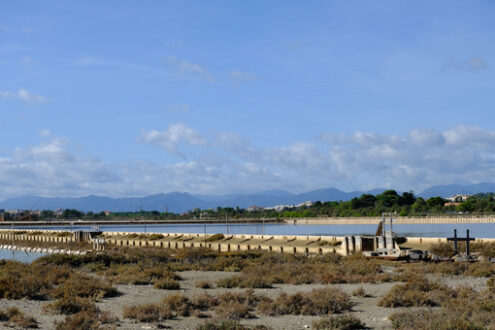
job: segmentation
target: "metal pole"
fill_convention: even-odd
[[[225,214],[226,226],[226,233],[229,234],[228,220],[228,216],[229,215]]]
[[[467,229],[466,234],[466,253],[468,257],[470,254],[469,241],[470,243],[469,233],[469,229]]]
[[[262,214],[261,214],[263,222],[263,226],[262,233],[261,233],[264,237],[265,233],[265,212],[264,210]]]
[[[458,230],[454,229],[454,246],[455,254],[458,254],[458,248],[457,235],[457,231]]]

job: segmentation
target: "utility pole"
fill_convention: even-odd
[[[262,235],[265,235],[265,222],[264,213],[264,209],[262,212]]]
[[[226,215],[225,213],[226,228],[226,233],[229,234],[228,218],[228,217],[227,213]]]

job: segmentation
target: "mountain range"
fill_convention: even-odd
[[[164,194],[158,194],[141,197],[114,198],[91,195],[78,198],[26,196],[6,199],[0,203],[0,209],[75,209],[86,212],[91,211],[95,212],[106,211],[119,212],[144,210],[148,211],[153,210],[164,211],[166,207],[169,212],[180,213],[196,208],[204,209],[220,207],[234,207],[247,208],[254,205],[264,207],[278,205],[298,204],[307,201],[345,201],[366,193],[377,195],[386,189],[374,189],[366,192],[358,191],[346,192],[333,188],[325,188],[298,194],[294,194],[283,190],[272,190],[254,194],[234,194],[214,196],[206,195],[194,195],[187,193],[175,192]],[[474,194],[482,192],[495,192],[495,183],[479,183],[481,184],[461,185],[456,184],[432,186],[418,195],[425,198],[435,196],[447,197],[457,194]]]

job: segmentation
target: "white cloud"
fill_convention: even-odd
[[[246,73],[235,70],[231,70],[230,73],[230,77],[233,81],[235,84],[239,84],[245,82],[253,81],[258,79],[258,77],[254,74]]]
[[[188,127],[183,123],[178,123],[172,124],[165,130],[163,131],[152,130],[147,132],[142,131],[138,139],[140,142],[153,144],[161,147],[165,149],[169,152],[177,155],[184,156],[179,150],[179,145],[184,144],[188,144],[194,146],[202,146],[206,144],[206,139],[196,131]]]
[[[206,194],[219,194],[235,192],[252,192],[270,189],[282,189],[301,191],[332,186],[347,190],[389,187],[401,190],[421,190],[435,184],[490,181],[495,174],[495,132],[477,127],[459,126],[443,131],[415,129],[403,135],[390,135],[362,132],[347,134],[322,134],[317,141],[302,141],[271,148],[254,147],[248,139],[232,133],[222,132],[212,135],[204,135],[182,123],[176,123],[161,131],[154,130],[141,133],[138,139],[142,142],[156,145],[167,151],[188,158],[166,163],[129,161],[111,164],[87,155],[72,146],[70,141],[50,135],[41,144],[15,150],[10,158],[4,152],[0,161],[0,197],[27,194],[78,196],[92,194],[115,196],[138,196],[162,192],[181,191]]]
[[[173,56],[168,57],[168,63],[172,65],[178,72],[180,76],[184,79],[198,79],[210,81],[216,81],[215,77],[206,69],[200,65],[189,62],[188,61],[180,60]]]
[[[174,112],[189,112],[190,110],[190,106],[187,104],[176,104],[174,105],[164,105],[164,107],[167,111]]]
[[[466,59],[460,59],[453,57],[448,57],[444,67],[457,70],[476,71],[484,70],[488,68],[488,63],[483,57],[479,56],[473,56]]]
[[[29,65],[34,63],[34,61],[31,57],[27,56],[24,56],[22,59],[22,64]]]
[[[30,92],[24,89],[20,89],[15,92],[8,91],[4,91],[0,90],[0,97],[4,98],[5,99],[15,99],[31,104],[43,103],[48,102],[46,98],[42,96],[33,94]]]
[[[40,129],[42,130],[38,130],[39,135],[42,137],[49,137],[51,135],[51,131],[48,129]]]

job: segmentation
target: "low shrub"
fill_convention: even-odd
[[[231,302],[230,303],[226,302],[222,302],[221,304],[216,307],[215,312],[218,317],[222,319],[237,320],[243,318],[247,318],[251,317],[250,312],[250,308],[247,303]]]
[[[321,289],[315,289],[311,292],[303,293],[299,292],[290,296],[284,293],[282,293],[275,301],[266,298],[258,304],[258,311],[265,315],[279,315],[290,314],[297,315],[301,314],[306,315],[323,315],[327,314],[340,313],[351,310],[353,306],[349,296],[339,288],[323,288]]]
[[[350,314],[345,314],[347,315],[342,315],[323,318],[317,321],[312,321],[312,327],[317,330],[331,330],[336,329],[343,330],[362,329],[366,329],[365,323],[362,323],[360,319]]]
[[[157,322],[173,318],[173,314],[169,307],[164,305],[156,304],[145,304],[147,305],[131,306],[125,306],[123,309],[123,318],[133,319],[142,322]]]
[[[175,312],[178,314],[176,315],[185,316],[189,316],[192,308],[192,304],[188,298],[180,294],[174,294],[172,295],[167,296],[162,300],[163,305],[167,306],[170,310]]]
[[[211,236],[206,239],[207,242],[212,242],[224,239],[225,238],[224,234],[218,233],[219,234],[215,234]]]
[[[403,285],[395,285],[378,303],[378,305],[384,307],[400,307],[423,306],[437,306],[447,299],[455,296],[456,292],[450,288],[437,282],[429,281],[425,276],[416,276],[411,278]]]
[[[7,325],[13,327],[25,329],[26,328],[38,328],[37,320],[30,316],[27,316],[23,313],[16,307],[11,307],[4,311],[0,310],[0,321],[7,322]]]
[[[93,302],[86,298],[82,298],[71,296],[64,296],[50,303],[43,305],[43,310],[56,314],[62,314],[69,315],[74,314],[80,312],[84,310],[92,310],[96,309],[96,306]]]
[[[266,279],[266,277],[261,274],[251,273],[243,273],[240,275],[236,275],[229,278],[221,279],[217,281],[217,287],[229,288],[233,288],[237,287],[242,288],[272,288],[272,282]]]
[[[248,305],[250,307],[255,307],[262,299],[262,297],[255,295],[253,289],[247,289],[243,292],[239,293],[227,292],[217,297],[219,302],[228,304],[231,303],[239,303]]]
[[[96,278],[77,273],[72,273],[68,279],[64,281],[64,283],[56,288],[54,292],[55,296],[60,297],[74,296],[81,297],[96,299],[103,298],[113,297],[118,295],[118,291],[112,286],[104,283],[100,280]]]
[[[164,235],[160,234],[151,234],[147,236],[147,239],[152,241],[157,240],[163,239],[164,237]]]
[[[217,306],[219,303],[218,298],[210,295],[207,293],[203,293],[192,298],[192,304],[194,307],[194,309],[200,310],[202,311],[207,310],[212,307]]]
[[[208,289],[212,288],[212,286],[210,282],[206,281],[199,281],[195,283],[195,287],[198,288],[204,289]]]
[[[367,295],[365,290],[361,285],[359,288],[355,289],[352,293],[353,297],[354,296],[366,297]]]
[[[154,288],[160,289],[171,290],[177,290],[181,287],[179,282],[169,278],[162,278],[164,279],[157,280],[154,284]]]
[[[68,329],[75,330],[98,330],[103,328],[102,325],[108,325],[116,323],[118,319],[112,316],[107,312],[96,309],[92,309],[86,310],[67,316],[63,321],[55,322],[55,330],[64,330]]]
[[[196,330],[243,330],[247,329],[236,321],[232,320],[221,320],[215,323],[206,321],[204,324],[201,324],[196,327]]]

